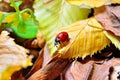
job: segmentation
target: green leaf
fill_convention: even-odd
[[[20,31],[19,33],[20,28],[19,30],[18,26],[11,26],[12,29],[16,35],[22,38],[23,38],[27,39],[36,37],[37,32],[38,30],[38,26],[34,23],[32,19],[27,19],[29,20],[24,21],[22,25],[23,25],[22,28],[20,27],[22,30],[22,32],[25,28],[26,31],[21,33]]]
[[[22,3],[22,1],[20,1],[14,2],[14,0],[10,0],[11,4],[9,5],[14,8],[15,8],[16,12],[20,13],[19,12],[19,7]]]
[[[0,25],[1,25],[3,20],[4,20],[6,16],[7,15],[3,14],[0,19]]]
[[[13,3],[9,6],[14,7],[16,6],[17,7],[19,8],[19,7],[22,3],[22,1],[18,1],[14,3],[16,4],[14,5]]]
[[[15,3],[18,8],[19,8],[19,7],[22,3],[22,1],[18,1],[16,2]]]
[[[70,25],[71,24],[74,22],[78,21],[79,20],[87,18],[89,13],[90,13],[91,10],[83,8],[80,8],[76,6],[70,4],[65,1],[67,0],[50,0],[52,1],[44,0],[35,0],[34,6],[33,6],[35,10],[35,14],[36,18],[39,22],[40,29],[45,37],[46,41],[47,41],[47,45],[48,45],[51,52],[52,54],[54,51],[54,37],[57,31],[58,29],[59,31],[59,28]]]

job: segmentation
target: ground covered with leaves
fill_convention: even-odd
[[[119,11],[120,5],[120,0],[102,0],[98,1],[92,0],[91,1],[85,0],[2,0],[0,3],[0,80],[120,80],[120,9]],[[61,32],[66,32],[68,40],[63,36],[58,37]]]

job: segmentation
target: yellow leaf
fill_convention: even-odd
[[[75,58],[82,57],[83,59],[87,56],[89,55],[91,56],[98,51],[100,51],[106,47],[106,46],[110,44],[110,40],[106,37],[104,33],[103,34],[104,29],[97,21],[95,18],[91,18],[89,19],[77,22],[67,27],[62,28],[58,33],[64,31],[68,33],[69,35],[70,40],[68,44],[65,46],[59,49],[59,47],[54,47],[54,49],[58,49],[57,50],[55,54],[57,53],[61,54],[61,57],[64,58]]]
[[[46,41],[46,43],[48,46],[50,50],[50,53],[54,52],[53,47],[54,47],[53,43],[54,39],[54,36],[56,32],[56,30],[58,30],[62,27],[67,26],[73,23],[73,22],[77,22],[76,21],[88,18],[88,16],[91,11],[90,9],[82,8],[80,8],[76,6],[72,5],[67,2],[65,1],[67,0],[48,0],[50,1],[46,0],[35,0],[33,7],[34,7],[35,12],[36,20],[38,20],[39,24],[39,29],[42,33],[43,34]]]
[[[9,23],[17,19],[17,14],[14,13],[10,15],[5,18],[5,20],[8,24]],[[22,13],[22,16],[23,20],[26,20],[31,17],[31,15],[25,12],[26,13]]]
[[[31,60],[32,60],[32,56],[29,56],[25,53],[29,53],[27,52],[29,51],[24,48],[16,44],[13,40],[13,39],[8,36],[9,33],[5,31],[3,31],[0,36],[0,80],[10,80],[12,74],[16,71],[21,70],[19,69],[24,68],[31,65],[32,65]]]
[[[117,48],[120,50],[120,37],[116,36],[109,32],[105,31],[104,32],[105,34],[111,41],[116,47]]]
[[[13,14],[8,15],[5,19],[4,21],[8,23],[9,23],[17,19],[17,14],[13,13]],[[25,12],[21,14],[23,15],[22,16],[23,20],[26,20],[32,16],[26,12]],[[0,18],[1,18],[3,14],[7,14],[4,12],[0,12]]]
[[[99,7],[103,5],[107,5],[113,3],[120,3],[120,0],[66,0],[70,3],[78,6],[85,7],[93,7],[91,8],[95,7]]]

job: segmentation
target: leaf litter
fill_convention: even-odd
[[[107,58],[107,57],[100,59],[99,59],[101,54],[105,55],[104,54],[102,51],[100,54],[98,52],[98,57],[95,57],[94,55],[91,57],[87,56],[83,61],[81,58],[73,59],[64,59],[59,56],[51,58],[49,50],[45,48],[50,46],[46,45],[45,45],[43,53],[43,55],[39,54],[40,55],[36,57],[37,59],[35,61],[34,66],[30,69],[29,70],[30,75],[27,77],[24,76],[23,73],[24,70],[21,68],[22,70],[18,69],[21,71],[16,72],[13,74],[11,79],[14,80],[16,80],[15,75],[19,77],[18,78],[22,80],[26,79],[35,80],[47,80],[45,79],[52,80],[56,79],[69,80],[86,80],[84,79],[95,80],[99,79],[102,80],[107,80],[111,79],[112,80],[119,79],[119,63],[120,65],[119,57],[120,51],[117,49],[112,47],[113,50],[111,51],[112,57],[113,58]],[[105,30],[104,35],[117,47],[119,47],[119,36],[115,34],[117,33],[111,30],[113,29],[108,30],[112,32],[106,32],[109,31],[105,28],[106,29],[102,29],[103,30]],[[42,49],[45,43],[45,42],[42,36],[41,36],[42,34],[40,33],[37,38],[38,42],[36,40],[35,43],[36,45],[37,43],[37,47],[33,45],[33,47],[31,47],[32,42],[31,44],[30,42],[30,47],[28,47],[26,48],[33,49],[31,48],[37,49],[38,45]],[[100,23],[102,26],[103,27],[105,27],[102,23],[101,21]],[[110,49],[106,51],[107,53],[111,50]],[[49,3],[52,3],[52,0],[50,0],[51,2]],[[47,4],[50,2],[48,1],[46,2],[49,2],[45,4]],[[117,15],[115,12],[114,14],[117,16]],[[93,26],[91,27],[95,27],[97,26]],[[81,76],[81,78],[78,77]],[[117,22],[116,20],[115,23]],[[100,74],[103,73],[105,74]],[[102,14],[101,16],[103,16]],[[108,25],[107,27],[109,27]],[[38,50],[40,50],[39,48]],[[16,69],[15,71],[17,71]],[[38,65],[40,66],[37,66]],[[100,30],[101,31],[101,29]]]

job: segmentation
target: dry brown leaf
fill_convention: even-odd
[[[65,80],[74,80],[73,76],[71,72],[71,67],[69,67],[66,72],[65,75]]]
[[[69,70],[68,68],[69,72],[69,74],[67,70],[67,74],[65,76],[66,80],[72,80],[70,79],[75,80],[88,80],[90,74],[92,69],[93,69],[93,63],[95,62],[91,61],[87,62],[88,63],[83,63],[76,61],[74,61],[71,65]],[[71,74],[71,75],[70,76],[70,74]]]
[[[39,54],[37,58],[37,59],[29,72],[29,74],[28,72],[25,78],[28,78],[29,77],[38,70],[42,67],[43,59],[43,48],[39,53]]]
[[[15,80],[19,79],[20,80],[24,80],[24,78],[22,74],[22,70],[18,71],[17,71],[14,73],[13,74],[11,77],[11,80]]]
[[[111,80],[119,80],[120,78],[120,65],[118,66],[111,67],[110,72],[111,72],[110,79]]]
[[[33,49],[37,49],[41,47],[38,46],[38,40],[36,39],[29,39],[25,41],[24,40],[23,44],[25,48]],[[18,40],[19,40],[19,39],[18,38]]]
[[[102,24],[105,29],[110,31],[114,33],[115,35],[120,37],[120,12],[119,8],[120,10],[120,5],[116,5],[118,6],[105,6],[98,8],[95,9],[95,18]]]
[[[29,51],[24,48],[16,44],[13,40],[13,39],[8,36],[9,33],[6,31],[2,31],[1,35],[0,36],[0,80],[9,80],[11,76],[14,72],[19,70],[24,67],[24,68],[28,66],[32,65],[31,60],[32,57],[25,54],[28,53],[28,52]]]
[[[94,70],[92,75],[90,79],[91,80],[109,80],[110,76],[110,68],[115,66],[119,66],[118,65],[120,66],[120,61],[119,57],[117,60],[117,58],[113,58],[108,61],[106,61],[102,64],[95,64],[94,66]],[[110,78],[110,80],[111,80],[111,79]]]
[[[48,63],[52,58],[50,55],[50,51],[47,45],[48,44],[45,44],[44,49],[44,53],[43,58],[44,58],[42,66],[45,66],[47,63],[48,65]]]
[[[27,79],[30,80],[53,80],[60,75],[61,72],[65,70],[63,69],[65,69],[68,64],[69,66],[70,61],[67,59],[61,59],[57,57],[53,57],[55,58],[51,58],[53,59],[46,65],[42,68],[36,72],[31,76],[29,76],[31,77]]]

